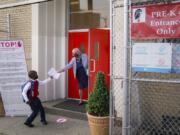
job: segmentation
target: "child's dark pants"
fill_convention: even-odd
[[[39,112],[40,112],[41,122],[46,122],[44,109],[39,98],[38,97],[34,99],[30,102],[29,106],[30,105],[32,112],[30,116],[28,117],[25,123],[31,124],[36,117],[38,113]]]

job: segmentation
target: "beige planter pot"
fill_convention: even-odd
[[[99,117],[93,116],[87,113],[88,120],[90,129],[91,135],[109,135],[109,116],[105,117]]]

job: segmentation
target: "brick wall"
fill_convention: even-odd
[[[10,3],[18,1],[16,0],[0,0],[0,4],[9,4]]]
[[[26,5],[28,6],[22,6],[11,8],[4,9],[0,9],[0,30],[7,30],[6,26],[7,24],[6,20],[7,18],[7,14],[11,15],[10,16],[10,19],[11,35],[10,39],[19,39],[23,40],[25,48],[25,52],[28,69],[28,70],[31,69],[31,24],[32,26],[31,17],[31,5]],[[0,0],[0,4],[5,4],[16,1],[17,0]],[[0,39],[6,39],[8,34],[0,32]]]

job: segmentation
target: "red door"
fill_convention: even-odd
[[[106,77],[106,82],[108,87],[109,87],[110,81],[109,72],[110,74],[110,31],[107,29],[91,29],[90,32],[90,50],[89,69],[89,92],[91,92],[93,87],[96,75],[98,71],[101,71],[105,73]]]
[[[72,49],[75,48],[79,48],[80,50],[88,55],[88,36],[89,32],[88,30],[86,31],[78,32],[80,31],[73,32],[69,32],[69,41],[68,45],[69,43],[68,54],[68,63],[71,60],[72,56]],[[72,67],[69,71],[68,69],[68,98],[79,99],[80,97],[79,98],[78,84],[76,79],[74,77],[73,70]],[[84,90],[83,93],[83,99],[88,99],[88,90]]]

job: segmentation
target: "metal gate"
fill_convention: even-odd
[[[110,122],[110,134],[115,135],[121,135],[122,131],[122,124],[123,98],[123,76],[124,72],[123,68],[124,62],[123,63],[124,55],[123,38],[124,40],[123,28],[124,24],[123,19],[123,0],[112,0],[111,3],[110,9],[111,9],[111,52],[111,77],[111,85],[110,102],[111,100],[110,107],[111,107],[110,114],[111,117]]]
[[[170,73],[166,74],[160,73],[134,72],[130,69],[132,69],[132,46],[136,41],[131,40],[130,31],[128,31],[129,35],[128,40],[129,45],[125,47],[123,45],[124,32],[123,30],[124,26],[123,22],[124,9],[123,0],[111,0],[111,20],[112,18],[111,25],[111,46],[112,44],[111,50],[112,54],[111,55],[111,109],[110,130],[110,134],[115,135],[175,135],[180,135],[180,74]],[[180,39],[164,39],[162,40],[148,40],[138,41],[139,42],[168,43],[180,43]],[[143,5],[152,4],[152,1],[148,2],[138,3],[133,3]],[[131,7],[128,12],[130,17],[131,11]],[[125,80],[127,85],[128,86],[123,86]],[[125,69],[124,63],[127,64],[127,68]],[[127,71],[126,77],[124,72]],[[126,61],[123,60],[127,57]],[[129,8],[131,4],[130,2]],[[131,23],[129,20],[129,24]],[[127,52],[127,54],[123,53]],[[123,88],[126,87],[126,89]]]

